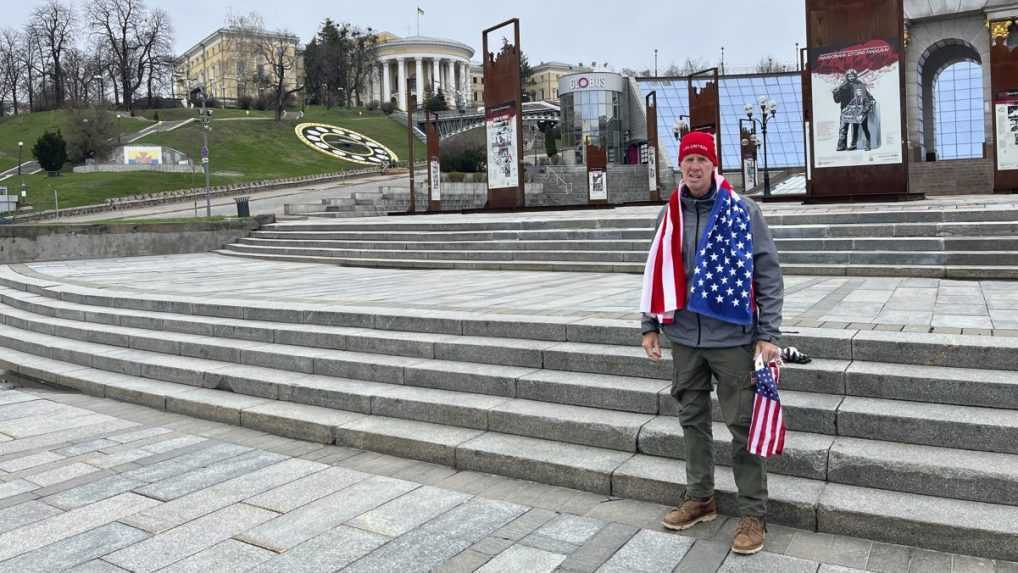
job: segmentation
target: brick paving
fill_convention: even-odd
[[[679,535],[662,531],[657,524],[667,507],[451,468],[346,448],[309,443],[41,386],[16,388],[6,384],[0,391],[0,420],[13,423],[0,428],[0,572],[231,571],[424,571],[703,572],[796,571],[811,572],[1018,572],[1018,564],[925,550],[771,525],[765,552],[749,558],[730,554],[728,547],[736,520],[724,517]]]

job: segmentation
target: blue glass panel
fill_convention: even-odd
[[[983,77],[981,65],[971,62],[960,62],[945,68],[938,77],[934,86],[936,150],[939,159],[953,159],[982,157],[982,145],[985,138],[983,108]]]

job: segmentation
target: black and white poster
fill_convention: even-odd
[[[594,201],[606,201],[608,198],[607,194],[606,171],[602,170],[591,170],[588,172],[589,192],[589,200]]]
[[[996,170],[1018,170],[1018,98],[1014,99],[998,100],[994,102],[996,118]]]
[[[487,158],[488,184],[489,189],[511,188],[519,186],[518,165],[518,139],[515,109],[512,103],[489,111],[486,116]]]
[[[872,40],[862,44],[811,53],[812,75],[811,79],[813,108],[813,147],[815,168],[902,163],[902,128],[901,115],[900,56],[895,44],[887,40]]]
[[[653,192],[658,190],[657,173],[657,163],[656,146],[647,146],[647,162],[648,170],[649,190]]]
[[[440,163],[438,159],[432,159],[430,162],[431,201],[441,201],[441,176]]]

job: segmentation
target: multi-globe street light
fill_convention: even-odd
[[[775,101],[770,99],[766,96],[760,96],[758,100],[761,115],[760,119],[753,118],[754,108],[752,104],[745,104],[744,109],[749,120],[760,124],[763,138],[764,172],[764,197],[770,197],[770,183],[768,165],[767,142],[767,130],[768,124],[776,115],[776,111],[779,104]]]

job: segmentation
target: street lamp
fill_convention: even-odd
[[[121,122],[122,114],[118,113],[116,116],[117,120],[118,130],[117,139],[119,145],[121,142]]]
[[[22,153],[24,144],[23,141],[18,141],[18,175],[20,188],[22,196],[26,196],[25,189],[25,185],[23,181],[22,172]]]
[[[753,117],[754,112],[754,108],[752,104],[747,103],[744,107],[747,117],[752,122],[760,124],[763,137],[764,173],[764,197],[770,197],[770,183],[768,165],[767,142],[767,127],[769,122],[775,117],[778,104],[766,96],[760,96],[758,100],[761,116],[760,120]]]
[[[679,115],[673,125],[673,135],[677,143],[685,133],[689,131],[689,115]]]
[[[94,80],[98,80],[100,83],[100,91],[96,100],[97,103],[101,103],[103,93],[102,92],[102,76],[97,74],[91,77],[86,83],[86,92],[87,90],[87,85]]]

